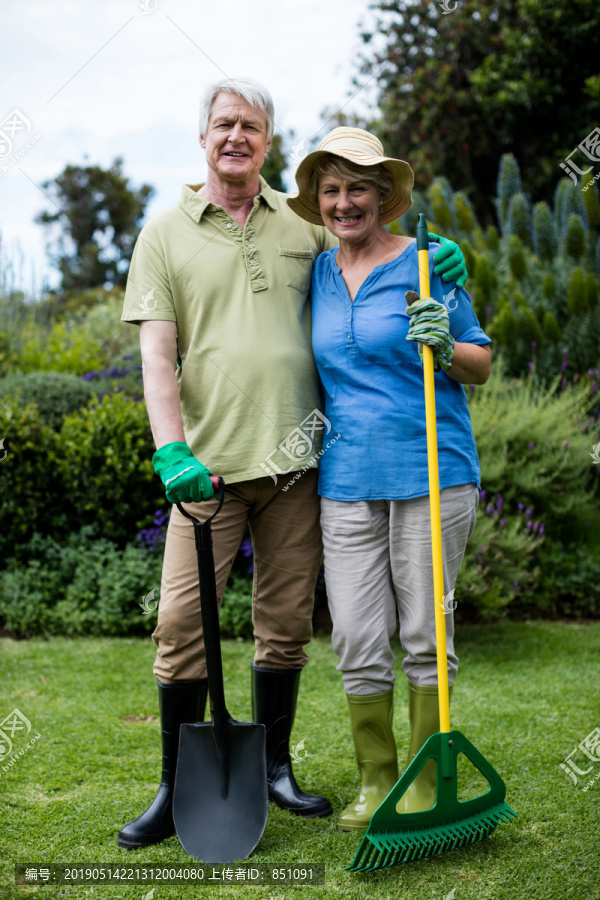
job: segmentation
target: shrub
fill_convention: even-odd
[[[37,407],[32,402],[23,406],[18,397],[7,397],[0,406],[0,434],[3,439],[6,456],[0,464],[1,489],[0,496],[0,518],[2,525],[0,532],[0,555],[4,558],[14,551],[15,546],[27,542],[37,529],[47,533],[66,526],[60,505],[60,490],[57,478],[57,451],[58,438],[55,432],[41,420]]]
[[[58,468],[71,521],[76,525],[96,523],[100,532],[120,544],[130,540],[142,524],[146,524],[154,511],[164,502],[164,492],[161,482],[154,473],[151,462],[154,446],[144,403],[138,403],[116,392],[93,402],[83,411],[65,418],[58,445]]]
[[[551,211],[547,203],[543,202],[535,203],[533,215],[533,239],[534,249],[539,258],[545,261],[551,261],[554,257],[558,248],[558,240],[557,231]]]
[[[558,394],[556,382],[549,387],[541,386],[534,377],[520,381],[508,381],[497,367],[493,367],[492,375],[486,385],[476,390],[470,400],[469,407],[480,459],[482,487],[490,493],[501,493],[511,508],[531,508],[535,519],[545,523],[546,534],[557,540],[575,540],[588,533],[586,523],[597,516],[597,479],[589,457],[591,445],[599,440],[600,429],[591,416],[592,395],[587,381],[568,386]]]
[[[109,540],[96,538],[92,528],[84,528],[61,543],[48,536],[35,535],[26,547],[26,564],[12,558],[6,571],[0,573],[0,614],[4,627],[21,637],[44,634],[63,634],[122,635],[147,633],[154,628],[160,583],[161,557],[130,546],[121,551]]]
[[[506,224],[510,203],[514,195],[522,192],[522,185],[519,165],[514,155],[509,153],[502,156],[499,168],[497,184],[497,207],[499,219],[501,225],[502,233],[505,233]]]
[[[220,632],[224,637],[235,638],[251,638],[253,634],[252,617],[252,581],[237,572],[233,571],[229,577],[220,612]]]
[[[40,420],[56,431],[60,430],[65,415],[83,408],[93,395],[93,391],[89,384],[83,381],[75,375],[53,371],[23,373],[15,372],[0,380],[0,398],[19,393],[19,403],[26,405],[33,402],[37,407]]]
[[[517,193],[512,196],[509,205],[506,226],[506,234],[515,235],[519,238],[522,243],[529,247],[532,243],[529,205],[523,193]]]
[[[534,564],[535,550],[542,544],[544,527],[539,522],[533,523],[528,511],[508,513],[500,494],[485,503],[486,491],[481,491],[482,502],[478,508],[476,529],[467,545],[463,562],[457,582],[457,611],[459,619],[487,619],[495,617],[510,605],[530,595],[539,575],[539,567]]]
[[[561,233],[561,240],[563,251],[566,255],[576,261],[580,260],[584,253],[585,249],[585,231],[581,216],[573,214],[570,215],[564,228]]]

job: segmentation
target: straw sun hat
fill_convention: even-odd
[[[411,167],[405,161],[383,156],[383,145],[376,137],[365,130],[348,127],[338,127],[333,130],[321,141],[316,150],[308,154],[299,165],[295,176],[299,191],[287,199],[287,203],[295,213],[313,224],[324,225],[318,205],[307,190],[315,164],[321,158],[327,156],[338,157],[360,166],[371,166],[381,164],[392,175],[393,183],[391,192],[381,207],[379,218],[380,224],[387,224],[400,216],[408,210],[412,203],[411,193],[414,181],[414,177]]]

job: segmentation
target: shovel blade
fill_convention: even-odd
[[[228,863],[246,859],[257,845],[264,831],[268,813],[268,800],[264,725],[229,721],[227,737],[228,761],[225,779],[213,723],[182,724],[180,732],[180,744],[174,791],[173,812],[176,831],[184,850],[191,856],[208,864]]]

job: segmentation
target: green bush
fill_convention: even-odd
[[[161,557],[129,545],[123,550],[104,538],[96,538],[92,528],[83,528],[80,532],[70,535],[62,544],[47,536],[35,535],[26,547],[25,563],[12,558],[7,569],[0,574],[0,616],[4,627],[19,637],[56,634],[126,635],[147,633],[155,627],[160,584]]]
[[[543,202],[535,203],[533,215],[533,239],[535,252],[543,261],[552,261],[558,249],[558,238],[555,223],[550,209],[547,203]]]
[[[547,388],[540,385],[534,377],[518,381],[505,379],[499,366],[494,366],[490,379],[485,386],[478,388],[470,399],[469,408],[480,459],[482,488],[493,494],[501,494],[511,508],[532,508],[534,518],[545,524],[546,535],[557,540],[576,540],[588,534],[587,522],[597,518],[597,479],[589,457],[591,446],[599,440],[600,430],[591,413],[592,394],[586,380],[557,393],[555,384]]]
[[[139,528],[158,507],[164,504],[164,488],[152,469],[151,459],[155,448],[153,442],[145,406],[119,393],[105,395],[100,401],[94,401],[82,412],[66,417],[59,437],[57,466],[64,495],[64,503],[69,511],[70,520],[78,525],[95,523],[101,534],[120,544],[130,541]]]
[[[223,636],[229,638],[251,638],[253,633],[252,618],[252,581],[234,570],[229,577],[220,612],[220,631]]]
[[[5,398],[10,395],[19,394],[19,402],[24,405],[33,403],[37,406],[40,419],[56,431],[60,430],[65,415],[83,408],[93,395],[93,388],[76,375],[53,371],[12,373],[0,380],[0,397]]]
[[[522,185],[519,165],[513,154],[504,154],[501,159],[498,175],[497,186],[497,205],[498,215],[501,225],[503,235],[505,232],[510,204],[513,197],[517,194],[522,193]]]
[[[530,209],[526,198],[523,193],[518,193],[513,195],[510,201],[507,218],[506,229],[506,234],[516,235],[520,240],[524,244],[530,247],[532,243],[531,234]]]
[[[3,439],[5,458],[0,464],[0,518],[2,525],[0,532],[0,556],[4,558],[15,551],[16,546],[26,543],[37,530],[47,533],[66,528],[66,522],[61,503],[60,488],[57,476],[58,448],[58,435],[41,420],[37,407],[31,403],[23,406],[18,397],[8,397],[0,405],[0,435]]]
[[[467,545],[463,562],[457,582],[457,617],[461,620],[484,620],[496,617],[511,605],[515,606],[532,595],[539,577],[539,566],[534,563],[536,551],[543,542],[540,523],[533,521],[525,511],[516,514],[507,512],[501,494],[486,502],[485,498],[486,492],[482,490],[482,501],[478,509],[476,529]]]
[[[48,321],[41,321],[41,315],[35,316],[34,310],[11,338],[11,347],[16,355],[16,365],[22,372],[51,370],[82,375],[87,371],[105,369],[113,359],[128,351],[138,337],[137,331],[130,325],[120,321],[123,299],[121,294],[117,294],[89,309],[83,303],[77,315],[60,315]]]
[[[538,581],[539,594],[548,598],[548,604],[557,616],[572,618],[587,618],[600,616],[600,557],[598,553],[594,553],[589,545],[581,545],[566,547],[556,541],[545,548]]]

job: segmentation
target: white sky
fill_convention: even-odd
[[[55,285],[58,278],[47,262],[44,229],[33,222],[36,212],[53,207],[40,191],[41,183],[56,176],[67,163],[109,166],[116,156],[124,157],[123,170],[135,187],[149,182],[157,191],[148,208],[148,217],[177,201],[182,183],[196,183],[205,179],[206,165],[197,138],[198,99],[204,85],[223,76],[249,75],[266,84],[274,98],[278,130],[284,133],[287,147],[325,135],[319,114],[326,105],[338,108],[347,103],[360,47],[359,22],[372,20],[365,0],[75,0],[1,0],[0,29],[3,39],[0,61],[0,230],[5,252],[15,262],[21,247],[25,261],[17,276],[17,287],[31,288],[33,269],[38,289],[45,278]],[[14,134],[12,148],[2,143],[7,118],[16,108],[31,124]],[[362,109],[373,97],[368,87],[346,109]]]

